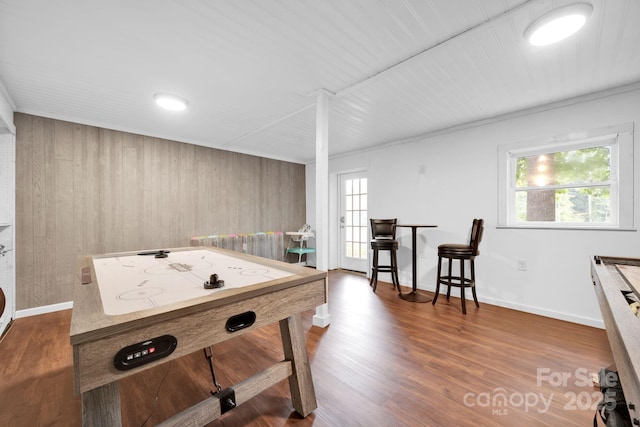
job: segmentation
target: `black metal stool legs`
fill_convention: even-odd
[[[392,265],[391,270],[392,268],[392,280],[394,287],[394,289],[397,289],[399,294],[400,294],[400,288],[398,274],[397,252],[396,250],[392,250],[391,252],[392,262],[391,260]]]
[[[466,281],[464,273],[464,259],[460,259],[459,261],[460,267],[460,285],[461,300],[462,310],[463,314],[466,314],[466,309],[465,288],[465,281]]]
[[[440,285],[441,283],[440,279],[441,275],[441,268],[442,258],[438,256],[438,261],[436,286],[435,293],[432,301],[432,305],[435,305],[439,295]]]
[[[435,294],[432,303],[434,306],[439,296],[440,286],[442,284],[447,286],[446,299],[450,300],[451,286],[460,287],[460,294],[462,310],[463,314],[466,314],[466,303],[465,288],[471,288],[473,297],[476,307],[479,307],[475,286],[475,271],[474,260],[470,258],[470,278],[465,278],[465,259],[455,258],[447,258],[448,262],[447,275],[443,276],[442,273],[442,255],[438,259],[437,280]],[[460,264],[459,267],[459,276],[453,276],[452,267],[454,259],[457,259]]]
[[[373,255],[372,272],[370,281],[370,285],[371,287],[372,285],[374,293],[376,291],[377,283],[377,277],[378,271],[377,267],[378,263],[378,252],[379,251],[375,250],[373,251]]]
[[[378,250],[374,248],[373,252],[372,273],[371,275],[370,284],[373,288],[374,293],[377,287],[378,273],[381,272],[387,272],[391,274],[391,280],[395,290],[396,289],[400,292],[399,280],[398,275],[397,259],[397,255],[396,250],[390,250],[390,265],[379,265],[378,256]]]
[[[471,274],[472,288],[471,286],[473,298],[476,306],[476,307],[480,307],[477,299],[475,283],[475,274],[474,259],[471,259],[470,262]]]
[[[450,298],[451,287],[452,273],[452,267],[453,263],[451,258],[448,258],[448,275],[446,276],[447,280],[447,294],[446,296],[448,302]]]

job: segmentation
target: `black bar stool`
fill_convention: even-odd
[[[396,229],[397,219],[370,219],[372,237],[371,244],[371,248],[373,252],[372,273],[370,281],[370,286],[372,286],[374,292],[376,291],[378,275],[379,272],[386,272],[391,273],[392,285],[400,292],[397,263],[397,252],[399,245],[396,239]],[[379,251],[389,251],[390,261],[390,265],[379,265],[378,260],[378,255]]]
[[[461,291],[462,314],[466,314],[465,293],[465,288],[471,288],[473,297],[476,307],[480,307],[476,296],[475,279],[475,272],[474,259],[479,253],[478,249],[483,233],[483,219],[474,219],[471,231],[469,244],[442,244],[438,246],[438,257],[437,284],[432,304],[435,304],[438,298],[440,285],[447,285],[447,290],[446,299],[450,299],[451,286],[459,287]],[[460,271],[459,276],[452,276],[452,266],[454,258],[459,261]],[[441,273],[441,266],[443,257],[448,259],[448,274],[443,276]],[[470,263],[470,277],[466,278],[464,264],[467,259]]]

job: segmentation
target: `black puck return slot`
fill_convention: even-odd
[[[249,327],[255,323],[256,317],[255,312],[251,311],[246,312],[232,316],[227,319],[225,326],[228,332],[235,332],[242,329]]]

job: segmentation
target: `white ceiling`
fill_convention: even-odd
[[[424,134],[640,81],[640,0],[589,0],[595,8],[583,31],[551,47],[529,47],[521,34],[534,19],[556,7],[574,0],[135,0],[0,0],[0,78],[17,111],[302,163],[315,158],[315,101],[320,89],[330,92],[329,151],[331,156],[382,145]],[[163,111],[156,107],[152,97],[155,92],[170,92],[189,99],[189,109],[180,113]]]

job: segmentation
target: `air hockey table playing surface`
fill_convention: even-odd
[[[268,281],[293,276],[292,272],[223,253],[203,250],[169,251],[164,258],[156,258],[154,251],[142,252],[131,255],[121,255],[93,258],[93,264],[97,275],[101,298],[105,314],[110,315],[125,314],[223,292],[229,289],[236,289]],[[205,289],[204,285],[214,273],[224,284],[221,288]]]

